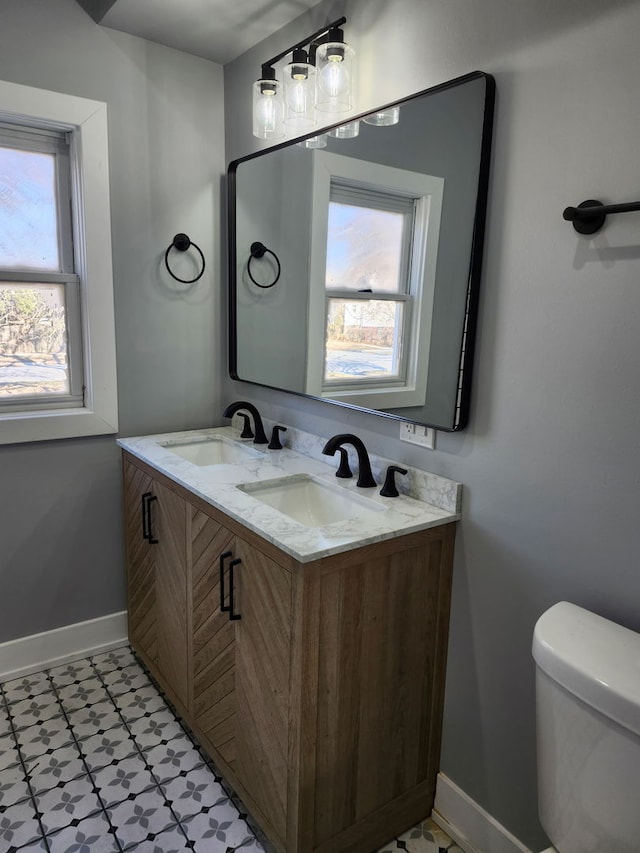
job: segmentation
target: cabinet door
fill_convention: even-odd
[[[155,545],[156,584],[157,640],[157,668],[170,699],[182,710],[188,708],[188,652],[187,629],[188,614],[187,601],[186,538],[186,522],[187,504],[178,494],[155,481],[152,489],[157,499],[152,505],[151,518],[151,530],[157,541]]]
[[[234,701],[235,679],[235,628],[227,613],[220,610],[220,586],[221,570],[226,570],[233,553],[233,534],[216,521],[195,507],[191,507],[192,633],[193,674],[192,689],[192,708],[193,720],[200,736],[231,768],[235,764],[235,712]]]
[[[146,531],[146,523],[144,519],[146,508],[143,504],[143,496],[152,493],[152,478],[127,460],[124,464],[125,530],[127,558],[127,589],[129,638],[132,646],[143,658],[148,665],[154,665],[157,659],[157,625],[154,547],[144,535]]]
[[[290,573],[242,540],[236,538],[235,555],[241,562],[235,566],[235,609],[241,617],[236,622],[235,685],[237,776],[282,842],[286,839],[289,693],[292,597],[292,578]]]

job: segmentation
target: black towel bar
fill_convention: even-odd
[[[604,225],[607,215],[611,214],[640,211],[640,201],[626,203],[606,205],[597,200],[586,200],[576,207],[567,207],[563,212],[563,219],[572,222],[575,230],[581,234],[594,234]]]

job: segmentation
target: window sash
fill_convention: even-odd
[[[398,291],[379,290],[371,291],[381,295],[385,293],[395,294],[402,293],[411,293],[412,285],[411,263],[416,214],[416,198],[396,191],[370,187],[357,183],[331,178],[329,202],[360,207],[365,209],[396,213],[402,216],[402,235],[399,249],[400,267],[398,274]],[[369,292],[355,290],[351,292]]]
[[[415,197],[392,190],[386,190],[379,188],[374,189],[355,182],[352,183],[344,180],[332,179],[330,189],[330,200],[350,205],[412,215],[415,208]]]
[[[17,394],[0,400],[0,413],[33,412],[75,408],[84,406],[84,386],[81,287],[80,278],[75,272],[72,212],[71,132],[62,129],[35,127],[4,121],[0,125],[0,147],[21,151],[48,154],[54,157],[56,220],[56,233],[58,248],[58,267],[54,270],[33,269],[26,265],[18,267],[0,267],[0,282],[25,286],[42,284],[63,285],[64,301],[68,383],[70,391],[65,394],[33,393]]]
[[[75,408],[83,405],[84,395],[81,300],[80,295],[80,279],[75,274],[31,273],[0,268],[0,283],[22,285],[26,287],[30,284],[43,284],[64,285],[64,300],[69,394],[27,393],[0,399],[0,413],[9,413],[19,411],[33,411],[70,408]]]
[[[355,291],[347,289],[336,288],[326,289],[326,298],[339,298],[357,301],[357,300],[366,301],[372,300],[379,301],[389,301],[410,303],[413,299],[412,295],[408,293],[399,293],[387,291],[377,291],[371,290]]]
[[[71,135],[68,131],[33,127],[5,122],[0,122],[0,147],[21,151],[34,152],[53,155],[55,164],[55,185],[58,256],[59,265],[56,271],[71,273],[75,272],[72,218],[72,180],[70,150],[71,146]],[[27,265],[15,269],[31,269]]]
[[[368,294],[356,294],[357,298],[352,299],[353,291],[343,291],[337,296],[327,294],[325,316],[325,337],[323,359],[323,372],[322,385],[323,389],[330,389],[334,391],[345,391],[368,387],[402,387],[406,383],[408,360],[411,344],[407,337],[411,330],[413,304],[412,300],[405,295],[385,294],[385,300],[381,300]],[[402,308],[400,323],[394,323],[394,343],[397,348],[397,352],[394,357],[394,361],[397,366],[397,370],[386,375],[359,376],[350,380],[343,377],[337,378],[327,377],[328,352],[328,330],[330,310],[330,303],[334,298],[357,302],[374,301],[387,301]]]
[[[414,295],[412,282],[413,278],[411,270],[416,212],[416,198],[412,196],[382,189],[373,189],[360,184],[332,179],[330,185],[329,203],[341,203],[373,210],[389,211],[402,215],[403,219],[397,291],[369,289],[358,290],[341,287],[325,287],[325,321],[322,390],[349,390],[368,386],[375,387],[388,387],[401,386],[406,383],[409,357],[412,343],[408,338],[411,332]],[[397,372],[386,376],[357,377],[352,380],[327,378],[327,344],[330,302],[335,299],[343,299],[357,301],[387,301],[402,305],[400,328],[394,327],[394,339],[399,341],[399,352],[396,358]]]
[[[65,130],[44,128],[5,121],[0,121],[0,145],[7,147],[44,153],[68,153],[71,134]]]

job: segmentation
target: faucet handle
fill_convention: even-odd
[[[243,422],[243,428],[241,433],[240,438],[253,438],[254,434],[250,426],[250,416],[242,412],[238,412],[238,417],[242,418]]]
[[[338,447],[337,449],[340,455],[340,461],[335,476],[339,478],[351,478],[353,475],[349,465],[348,456],[348,451],[343,447]]]
[[[380,496],[391,497],[398,497],[399,493],[395,481],[395,474],[398,473],[404,475],[408,473],[407,469],[401,467],[396,465],[388,465],[384,484],[380,492]]]
[[[271,439],[268,445],[268,449],[283,449],[283,446],[280,440],[279,433],[282,432],[286,432],[287,428],[281,425],[274,425],[272,432]]]

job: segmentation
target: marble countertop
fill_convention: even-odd
[[[325,440],[296,430],[287,430],[286,439],[288,446],[281,450],[269,450],[248,440],[240,440],[238,430],[232,426],[184,432],[118,439],[118,443],[122,448],[301,562],[308,562],[355,548],[458,520],[460,516],[461,486],[453,481],[411,468],[407,477],[397,477],[398,488],[412,493],[389,499],[379,495],[380,488],[361,489],[356,486],[356,477],[347,480],[335,478],[338,457],[322,457],[321,448]],[[237,486],[302,474],[309,474],[316,480],[374,502],[376,508],[364,509],[361,515],[316,527],[309,527],[272,508]],[[240,463],[199,466],[182,458],[163,443],[179,444],[208,437],[222,437],[240,443],[254,451]],[[371,456],[372,468],[378,482],[382,483],[387,460]]]

